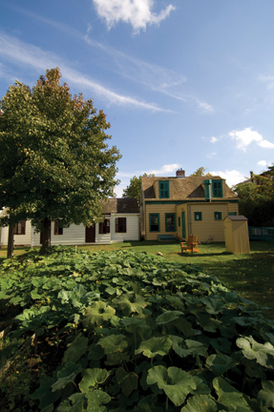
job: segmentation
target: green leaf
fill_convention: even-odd
[[[53,393],[51,389],[52,384],[54,384],[55,380],[54,378],[46,377],[44,377],[41,381],[39,388],[31,395],[31,399],[38,400],[39,400],[39,408],[41,409],[45,409],[51,406],[59,398],[61,393],[59,392],[55,392]]]
[[[134,293],[128,293],[130,294],[123,295],[118,299],[116,299],[113,303],[118,308],[122,311],[125,316],[129,316],[131,313],[136,312],[140,314],[145,307],[146,307],[148,303],[142,296],[133,294]]]
[[[219,353],[221,354],[215,355],[217,354],[210,355],[206,360],[206,364],[209,368],[213,372],[215,376],[219,376],[223,375],[226,371],[236,366],[237,362],[232,358],[224,354]]]
[[[174,321],[175,320],[179,318],[179,317],[184,315],[184,313],[183,312],[174,310],[175,311],[167,311],[160,315],[156,318],[156,322],[159,324],[167,324]]]
[[[32,290],[30,294],[32,299],[35,300],[41,299],[42,297],[42,295],[38,293],[38,289],[33,289],[35,290]]]
[[[75,377],[77,376],[78,372],[74,372],[64,377],[58,379],[51,387],[53,392],[63,389],[68,383],[73,382],[74,382]]]
[[[115,314],[116,310],[103,301],[99,301],[97,302],[91,303],[90,307],[86,310],[84,324],[87,326],[101,325],[106,321],[110,320]]]
[[[225,303],[221,301],[219,297],[214,297],[208,296],[210,297],[205,297],[200,300],[206,305],[205,309],[207,313],[212,314],[217,314],[221,312],[225,306]]]
[[[118,384],[122,389],[123,394],[127,397],[130,396],[130,395],[133,391],[138,389],[138,376],[136,373],[132,372],[127,372],[121,367],[116,370],[116,379]]]
[[[108,393],[105,392],[99,389],[96,389],[91,392],[87,393],[86,396],[88,400],[88,412],[105,412],[105,408],[100,409],[101,405],[106,404],[111,401],[111,398]]]
[[[99,384],[101,384],[105,382],[108,377],[110,373],[106,369],[94,368],[92,369],[86,369],[84,373],[84,375],[79,385],[81,392],[86,393],[90,391]]]
[[[268,342],[262,344],[257,342],[251,337],[246,337],[244,338],[238,338],[236,342],[237,346],[242,349],[245,357],[250,360],[256,359],[259,364],[269,369],[274,369],[274,348],[272,344]]]
[[[189,398],[188,402],[187,400],[187,405],[182,408],[180,412],[196,412],[200,411],[207,412],[216,412],[218,409],[216,403],[211,396],[203,395],[196,395],[194,396]]]
[[[84,409],[85,395],[80,393],[74,393],[76,394],[71,395],[68,399],[61,403],[57,409],[57,412],[69,412],[67,411],[74,412],[82,412]]]
[[[274,408],[274,381],[266,381],[262,382],[262,388],[259,392],[257,398],[259,405],[263,406],[268,407]]]
[[[180,406],[185,400],[187,396],[191,391],[196,389],[196,384],[194,380],[191,375],[184,371],[180,369],[175,367],[171,367],[167,369],[164,366],[160,365],[152,368],[148,371],[147,384],[152,385],[156,383],[159,388],[164,390],[169,399],[173,402],[175,406]]]
[[[116,352],[123,352],[123,351],[128,345],[124,335],[120,334],[121,335],[111,335],[104,338],[101,338],[98,342],[99,345],[104,348],[105,352],[105,354],[108,354]]]
[[[238,391],[232,386],[226,382],[223,378],[218,377],[213,380],[213,386],[215,389],[218,396],[218,403],[226,410],[230,412],[250,412],[251,410],[242,393]]]
[[[85,338],[81,333],[76,336],[76,337],[72,343],[70,344],[65,352],[63,357],[62,362],[63,363],[69,362],[76,363],[87,350],[88,344],[88,338]]]
[[[150,339],[146,341],[142,341],[138,349],[134,351],[136,355],[137,354],[143,353],[143,355],[149,357],[147,358],[152,358],[158,355],[164,356],[167,355],[172,345],[172,340],[167,336],[163,336],[165,337],[153,337]]]

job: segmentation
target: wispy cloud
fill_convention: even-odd
[[[170,112],[170,110],[166,110],[159,107],[153,103],[149,103],[133,97],[120,94],[113,91],[105,87],[93,79],[84,75],[76,70],[69,68],[69,64],[50,52],[44,51],[37,47],[20,41],[16,38],[5,35],[0,33],[0,57],[18,65],[19,64],[26,67],[30,67],[35,70],[40,74],[44,72],[46,68],[50,68],[59,66],[63,75],[70,83],[79,86],[83,89],[89,89],[112,105],[113,103],[138,108],[148,109],[154,111]]]
[[[212,152],[212,153],[207,155],[207,158],[212,159],[217,156],[217,153],[216,152]]]
[[[158,15],[152,12],[154,1],[152,0],[93,0],[97,14],[105,20],[109,29],[110,29],[120,21],[131,24],[135,33],[137,33],[141,30],[146,30],[147,25],[158,24],[169,16],[171,11],[175,10],[175,6],[171,5],[167,6],[166,9],[162,10]]]
[[[263,139],[262,135],[257,132],[250,127],[249,127],[242,130],[234,130],[229,133],[229,135],[232,139],[236,141],[237,147],[239,149],[243,149],[241,150],[246,151],[247,147],[253,142],[254,142],[259,146],[263,148],[272,149],[274,148],[274,144],[267,140]]]
[[[264,75],[260,75],[259,78],[260,81],[264,83],[266,83],[268,89],[273,89],[274,87],[274,76],[270,75],[266,76]]]
[[[130,80],[143,85],[147,88],[156,92],[160,93],[187,104],[194,104],[201,111],[205,113],[213,113],[214,109],[210,104],[196,97],[195,93],[191,94],[185,91],[185,85],[187,82],[187,77],[174,71],[133,57],[118,50],[101,44],[96,42],[87,35],[84,38],[88,45],[99,48],[112,58],[112,70],[116,70],[116,73]]]
[[[198,110],[204,113],[210,114],[214,112],[214,108],[207,102],[195,96],[195,92],[193,93],[186,92],[184,85],[187,83],[187,77],[172,70],[137,59],[116,49],[110,47],[98,42],[90,37],[91,27],[89,23],[85,34],[82,33],[63,23],[58,22],[57,20],[49,19],[39,14],[27,11],[20,7],[10,4],[6,6],[23,15],[54,28],[68,35],[73,36],[85,41],[89,46],[99,49],[112,59],[108,67],[117,74],[137,83],[141,84],[149,89],[165,95],[171,98],[186,104],[194,104]],[[150,108],[151,105],[153,110],[159,110],[154,104],[147,106],[143,106],[141,101],[141,107]],[[114,7],[115,1],[111,0],[107,7]],[[118,9],[124,5],[119,1],[119,5]],[[142,2],[138,0],[138,8]],[[150,9],[154,5],[150,3]],[[169,112],[171,110],[162,110]],[[110,97],[114,97],[111,93]]]

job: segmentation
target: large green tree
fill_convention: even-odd
[[[113,194],[113,188],[118,182],[115,177],[117,171],[116,163],[121,157],[116,147],[109,148],[106,141],[111,138],[105,132],[110,126],[103,111],[96,112],[92,100],[84,100],[82,94],[71,96],[67,83],[61,84],[60,70],[56,68],[47,71],[45,76],[41,76],[32,89],[17,81],[11,86],[0,102],[1,115],[0,120],[0,207],[7,207],[10,213],[2,220],[1,225],[14,224],[23,218],[31,220],[36,229],[43,231],[43,247],[50,246],[50,221],[57,221],[62,228],[72,223],[90,226],[100,219],[102,208],[102,201]]]

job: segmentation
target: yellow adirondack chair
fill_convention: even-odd
[[[197,244],[198,246],[197,240],[198,236],[194,235],[190,235],[188,238],[187,242],[181,242],[181,251],[182,255],[184,250],[185,250],[192,253],[193,255],[193,252],[199,252],[198,248]]]

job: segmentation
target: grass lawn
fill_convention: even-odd
[[[127,242],[108,245],[101,245],[83,246],[84,249],[88,249],[91,253],[103,250],[132,249],[139,251],[144,251],[154,254],[161,252],[165,258],[182,263],[193,264],[200,266],[204,270],[210,271],[231,289],[237,291],[244,297],[253,301],[262,307],[267,307],[270,309],[265,312],[266,317],[274,319],[274,242],[254,241],[250,242],[251,253],[247,255],[234,255],[226,252],[225,243],[215,243],[199,245],[199,253],[192,254],[185,252],[181,256],[179,243],[149,242],[141,241],[143,242]],[[26,253],[29,249],[25,248],[19,248],[15,250],[15,255]],[[1,249],[0,252],[0,261],[6,257],[6,250]]]

